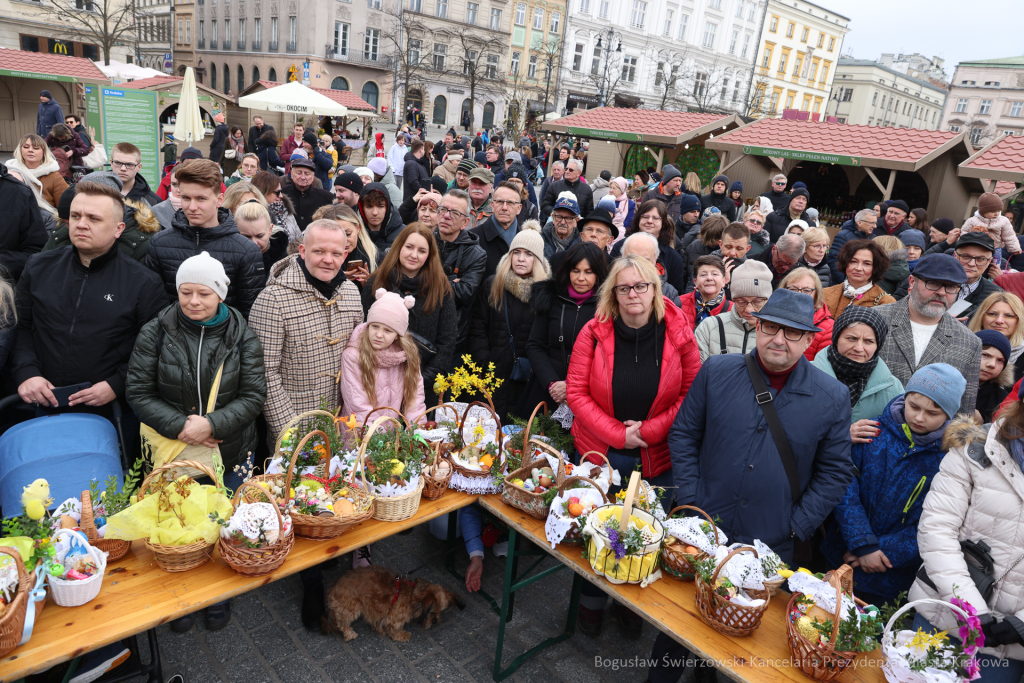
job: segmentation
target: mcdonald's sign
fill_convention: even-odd
[[[74,44],[54,39],[49,39],[49,53],[53,54],[74,55]]]

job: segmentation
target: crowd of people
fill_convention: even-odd
[[[398,130],[393,147],[361,167],[349,166],[334,141],[297,124],[280,148],[273,129],[256,116],[247,136],[227,125],[216,160],[187,147],[169,166],[156,194],[139,172],[142,154],[130,143],[113,146],[113,172],[92,173],[69,187],[51,178],[53,146],[36,134],[23,137],[13,162],[0,169],[0,195],[9,216],[0,261],[9,280],[0,288],[0,352],[20,397],[39,411],[82,410],[109,417],[113,401],[166,438],[220,447],[230,487],[238,484],[235,465],[251,464],[292,418],[327,401],[359,416],[386,404],[414,417],[437,402],[433,381],[469,354],[504,381],[493,399],[503,422],[528,415],[539,402],[570,409],[576,454],[598,451],[627,479],[634,469],[667,492],[661,503],[695,505],[714,517],[733,542],[763,541],[792,566],[853,566],[857,594],[873,602],[957,593],[982,613],[986,657],[1010,662],[985,673],[985,679],[1017,683],[1024,672],[1024,565],[1020,561],[1024,506],[1024,414],[1019,388],[1024,362],[1024,275],[1014,272],[1022,250],[996,195],[982,194],[976,214],[960,226],[894,199],[861,210],[831,239],[818,225],[807,188],[778,174],[763,195],[744,201],[742,185],[720,174],[708,182],[671,164],[624,179],[603,171],[587,179],[585,147],[557,149],[525,137],[513,151],[449,133],[434,145]],[[959,544],[964,539],[987,543],[998,581],[987,601],[975,586]],[[483,554],[479,508],[462,512],[470,591],[480,587]],[[587,582],[581,602],[579,629],[591,637],[601,632],[608,596]],[[323,612],[323,583],[316,567],[303,573],[303,623],[315,629]],[[662,634],[651,658],[687,659],[685,649]],[[640,616],[617,604],[614,615],[631,637],[643,628]],[[231,613],[226,602],[207,611],[208,628],[223,628]],[[678,681],[681,667],[654,666],[650,681]],[[938,628],[950,628],[949,616],[925,609],[918,618]],[[60,406],[55,388],[85,384]],[[353,557],[355,566],[371,561],[367,547]]]

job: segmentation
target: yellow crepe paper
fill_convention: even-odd
[[[0,546],[4,546],[13,548],[18,551],[21,556],[22,561],[26,564],[26,568],[30,569],[27,564],[32,555],[35,543],[31,537],[19,536],[17,537],[10,537],[0,538]],[[0,556],[0,561],[9,556]]]
[[[595,553],[596,547],[592,536],[588,540],[588,554],[592,566],[596,573],[621,581],[630,582],[639,582],[642,577],[648,576],[655,570],[660,554],[656,551],[645,554],[641,557],[627,555],[621,559],[616,559],[614,551],[607,545]],[[611,506],[595,511],[598,517],[604,524],[611,518],[621,519],[622,506]],[[650,524],[635,515],[631,515],[629,520],[640,529],[648,528],[652,532],[656,531]]]
[[[189,485],[190,495],[184,499],[174,492],[175,483],[168,484],[166,489],[175,508],[184,520],[184,525],[175,513],[159,509],[159,496],[155,492],[123,511],[108,518],[104,538],[111,539],[134,540],[144,538],[155,544],[172,545],[185,545],[202,540],[212,544],[218,539],[220,527],[208,517],[209,513],[218,512],[221,518],[229,518],[233,511],[230,501],[220,490],[210,485],[201,485],[194,482]]]

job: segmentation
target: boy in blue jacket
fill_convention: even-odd
[[[917,540],[917,526],[926,494],[945,454],[942,445],[943,434],[957,410],[966,385],[964,377],[949,364],[937,363],[919,369],[906,385],[905,394],[892,400],[879,418],[881,433],[870,442],[853,444],[851,455],[857,475],[835,510],[836,520],[822,544],[822,551],[834,568],[846,563],[854,567],[854,589],[857,596],[870,603],[878,605],[894,601],[899,594],[909,589],[921,564]]]

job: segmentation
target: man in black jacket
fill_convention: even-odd
[[[709,194],[703,195],[700,199],[703,211],[711,207],[716,207],[731,223],[736,220],[737,212],[737,208],[734,200],[729,197],[727,192],[730,185],[730,181],[728,177],[724,175],[717,175],[712,181]]]
[[[111,165],[112,169],[122,181],[121,195],[127,199],[144,202],[153,207],[162,201],[158,195],[151,190],[146,180],[140,173],[141,165],[141,149],[130,143],[116,143],[111,150]]]
[[[594,209],[593,195],[591,187],[579,179],[582,172],[582,162],[575,159],[570,159],[566,162],[562,180],[550,183],[541,201],[540,221],[542,225],[546,223],[548,217],[551,213],[560,193],[567,190],[573,193],[577,198],[581,215],[589,215]]]
[[[452,189],[441,200],[438,224],[434,234],[445,273],[452,287],[456,308],[459,314],[459,328],[455,358],[460,358],[463,347],[468,336],[471,313],[483,279],[487,263],[487,254],[479,244],[479,238],[471,231],[465,229],[469,222],[470,197],[462,190]]]
[[[124,394],[129,359],[139,330],[167,304],[156,275],[120,251],[115,243],[123,228],[124,203],[117,191],[110,186],[84,181],[77,185],[69,219],[72,246],[40,253],[27,264],[17,289],[18,335],[10,360],[19,395],[24,401],[47,407],[58,407],[53,388],[85,383],[92,385],[71,394],[69,405],[80,411],[110,416],[107,404]]]
[[[0,204],[3,208],[4,221],[0,230],[0,266],[15,280],[19,278],[30,256],[40,251],[47,241],[47,236],[39,207],[30,188],[9,174],[6,166],[0,163]]]
[[[281,189],[283,195],[288,197],[294,207],[296,222],[299,228],[304,231],[311,221],[314,214],[318,208],[334,203],[334,198],[330,191],[315,187],[314,183],[316,167],[313,161],[306,158],[291,159],[290,182],[283,182]]]
[[[759,195],[768,199],[772,203],[773,211],[777,211],[786,207],[791,199],[790,194],[785,192],[787,182],[787,178],[783,173],[778,173],[772,179],[772,190]]]
[[[403,174],[404,181],[403,190],[403,200],[407,200],[423,187],[429,189],[429,182],[430,174],[425,156],[426,152],[424,143],[420,140],[414,140],[410,147],[410,151],[406,153]]]
[[[274,131],[274,128],[268,124],[265,124],[262,116],[257,115],[253,117],[253,125],[248,132],[248,151],[255,153],[256,149],[256,140],[260,138],[266,131]]]
[[[224,303],[237,309],[247,317],[255,299],[265,286],[267,278],[260,249],[251,241],[239,233],[230,211],[222,208],[223,194],[220,189],[222,181],[219,165],[210,160],[193,160],[176,171],[176,175],[182,207],[175,213],[170,230],[162,230],[153,237],[145,261],[145,266],[157,273],[163,281],[167,299],[173,301],[177,299],[176,274],[181,262],[205,251],[222,263],[230,282],[227,296]]]
[[[469,231],[479,239],[480,245],[486,253],[487,259],[484,277],[494,275],[501,259],[509,250],[511,242],[520,229],[517,219],[521,206],[521,196],[518,189],[509,183],[504,183],[494,190],[492,202],[494,213],[489,217],[478,223]]]
[[[808,215],[806,211],[809,201],[809,195],[806,189],[796,187],[791,194],[790,202],[787,206],[772,212],[766,218],[765,227],[769,232],[771,243],[777,243],[780,237],[784,235],[791,222],[798,219],[806,221],[810,227],[817,227],[817,222]]]

